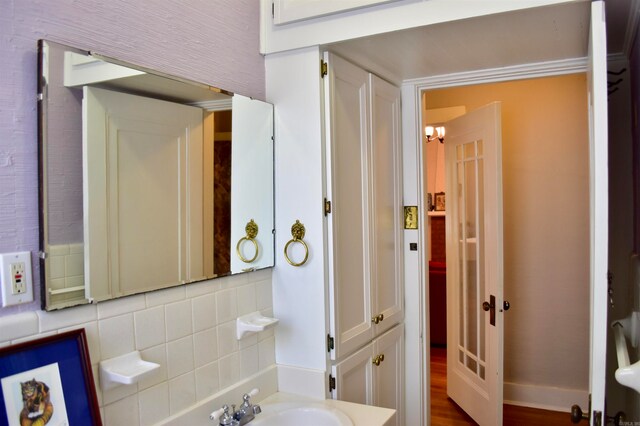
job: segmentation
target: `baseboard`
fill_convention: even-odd
[[[325,372],[323,371],[279,364],[277,365],[278,387],[278,391],[283,392],[296,394],[313,398],[325,399],[326,395],[325,376]]]
[[[577,404],[583,407],[588,407],[588,390],[573,389],[513,383],[504,382],[504,403],[507,404],[563,412],[570,412],[572,405]]]

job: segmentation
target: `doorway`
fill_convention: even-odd
[[[428,200],[430,174],[429,155],[424,130],[430,117],[427,111],[463,106],[468,112],[497,99],[503,103],[504,271],[505,283],[505,297],[514,307],[505,315],[504,372],[504,400],[509,404],[566,412],[575,401],[586,401],[588,385],[588,348],[589,294],[583,290],[589,279],[589,164],[588,125],[585,73],[551,77],[423,91],[421,113],[422,121],[423,183],[423,199]],[[431,247],[426,251],[433,255],[433,238],[425,234],[424,239]],[[435,333],[430,332],[429,346],[434,342],[437,354],[440,342],[431,340]],[[428,288],[422,293],[426,296],[432,292],[430,271]],[[433,232],[433,228],[426,226],[423,232]],[[431,216],[425,215],[427,224]],[[576,354],[566,358],[567,353]]]

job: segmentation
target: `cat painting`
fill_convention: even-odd
[[[20,382],[21,388],[23,407],[20,413],[20,426],[43,426],[47,424],[53,415],[53,405],[50,401],[49,387],[44,382],[38,381],[34,378],[25,382]]]

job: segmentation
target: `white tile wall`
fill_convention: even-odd
[[[151,425],[247,377],[275,364],[275,347],[273,330],[247,336],[238,343],[235,333],[235,320],[238,315],[258,310],[268,316],[272,315],[271,286],[271,270],[254,272],[100,303],[50,312],[39,311],[21,313],[0,318],[0,347],[80,327],[85,328],[102,415],[106,426],[125,425]],[[117,387],[103,393],[98,384],[98,362],[128,352],[140,349],[143,359],[158,363],[162,366],[151,376],[134,385]]]
[[[50,287],[53,289],[60,289],[79,286],[84,282],[84,264],[83,253],[84,247],[82,243],[71,244],[53,245],[48,247],[47,267],[48,279],[51,283]],[[62,302],[73,299],[83,299],[84,295],[83,291],[76,291],[74,292],[56,295],[52,295],[50,303],[54,305],[59,302]]]

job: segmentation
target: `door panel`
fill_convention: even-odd
[[[447,357],[447,375],[448,393],[479,425],[493,425],[502,423],[503,349],[503,324],[502,311],[496,307],[502,306],[502,193],[501,158],[500,103],[493,103],[446,123],[447,138],[445,142],[447,212],[446,232],[447,236],[447,302],[448,308]],[[486,313],[482,306],[485,302],[493,307]]]
[[[607,98],[607,63],[604,1],[594,1],[591,5],[591,25],[589,45],[588,87],[589,97],[590,145],[590,278],[591,321],[590,326],[590,362],[591,424],[595,425],[597,421],[597,413],[599,411],[602,423],[604,422],[606,367],[606,352],[603,348],[607,348],[607,299],[608,235],[608,203]]]
[[[370,343],[342,361],[332,367],[334,377],[336,378],[336,389],[333,390],[332,398],[344,401],[368,405],[374,405],[373,384],[373,366],[372,362],[373,348],[373,343]]]
[[[371,283],[372,293],[372,316],[381,315],[382,320],[374,327],[376,336],[403,320],[402,264],[402,210],[401,155],[399,121],[400,113],[400,92],[398,88],[371,74],[372,126],[372,141],[371,146],[372,166],[370,176],[372,184],[372,199],[373,215],[371,228],[373,257]]]
[[[332,313],[331,333],[335,338],[335,351],[331,352],[332,359],[337,359],[370,341],[373,336],[372,315],[370,302],[369,227],[368,205],[370,196],[368,187],[369,153],[368,140],[369,118],[369,80],[367,72],[336,56],[327,53],[325,57],[329,70],[325,83],[328,124],[327,162],[329,170],[327,174],[327,192],[332,204],[332,212],[328,217],[328,242],[333,254],[328,257],[330,271],[329,278]]]
[[[404,407],[402,407],[404,388],[404,325],[400,324],[375,340],[374,357],[383,355],[384,359],[377,365],[373,365],[375,384],[375,405],[382,407],[396,409],[395,425],[400,426],[404,425]]]

